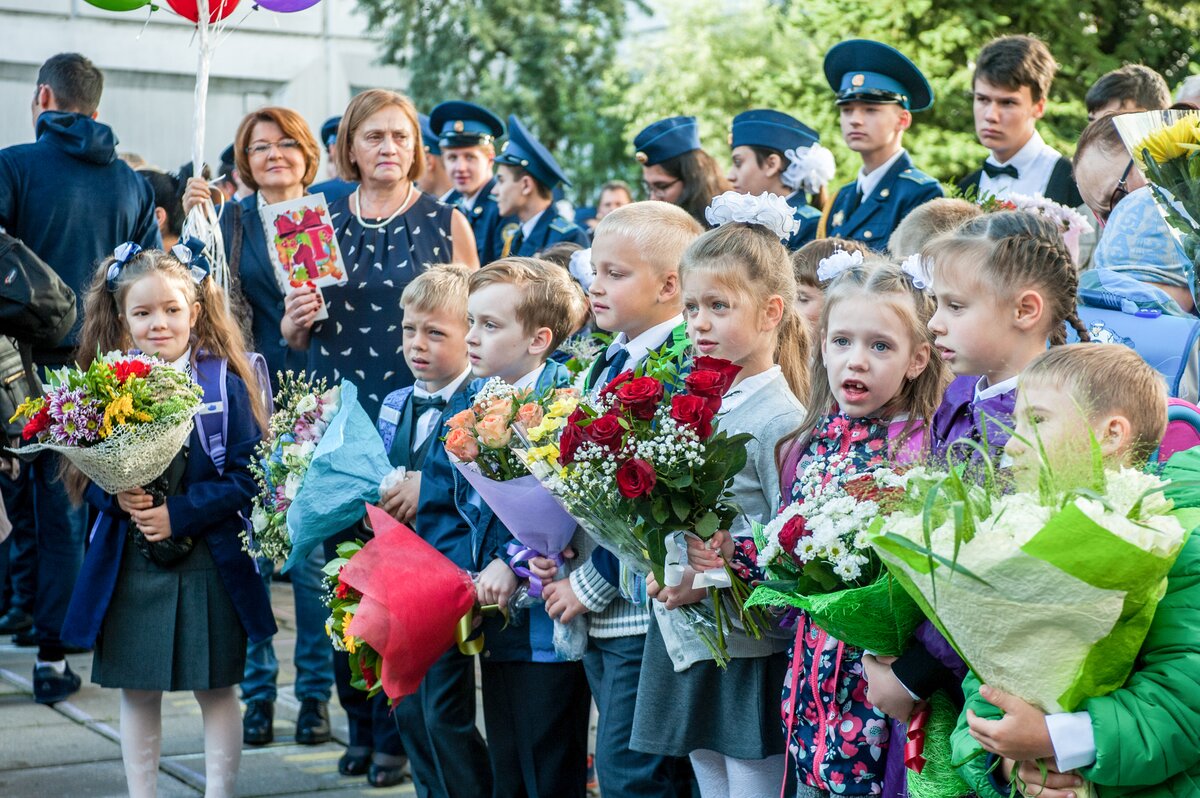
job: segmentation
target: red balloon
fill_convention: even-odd
[[[212,23],[228,17],[238,5],[239,0],[208,0],[209,12],[209,22]],[[181,16],[193,22],[199,22],[198,0],[167,0],[168,6]]]

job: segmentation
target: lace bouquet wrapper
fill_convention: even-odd
[[[154,357],[114,352],[98,356],[87,369],[66,367],[49,373],[47,381],[48,389],[43,396],[26,399],[13,417],[26,419],[22,438],[36,441],[17,450],[21,457],[30,457],[47,450],[61,454],[104,491],[114,494],[149,484],[165,472],[192,432],[194,416],[203,409],[201,388],[189,375]]]

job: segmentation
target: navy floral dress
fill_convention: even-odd
[[[861,659],[863,651],[836,640],[810,620],[806,613],[796,613],[796,640],[788,653],[789,663],[782,692],[781,713],[788,740],[788,754],[795,767],[797,783],[839,795],[858,796],[882,794],[890,736],[889,719],[866,701],[867,686]],[[830,472],[854,474],[888,464],[891,445],[907,426],[907,422],[849,417],[838,412],[822,418],[799,459],[787,458],[781,481],[786,505],[799,499],[799,475],[814,461],[822,461]],[[752,541],[739,541],[733,564],[734,571],[751,580],[765,578],[756,565],[757,552]],[[923,439],[919,430],[902,447],[900,458],[919,447]]]
[[[392,391],[413,384],[413,377],[403,358],[401,296],[408,283],[432,264],[452,261],[451,217],[454,208],[422,193],[410,208],[379,230],[360,225],[352,210],[351,196],[330,203],[330,214],[347,270],[347,284],[322,289],[330,318],[313,325],[308,352],[308,370],[314,377],[326,377],[332,384],[346,377],[358,385],[360,402],[371,418],[376,418],[383,398]],[[381,220],[365,219],[370,224]]]

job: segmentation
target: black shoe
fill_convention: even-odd
[[[403,760],[396,766],[385,766],[372,762],[369,767],[367,778],[368,782],[372,787],[383,788],[396,785],[404,781],[407,761]]]
[[[70,695],[79,690],[81,685],[81,678],[70,669],[69,665],[65,666],[65,670],[61,675],[52,667],[48,665],[39,666],[35,665],[33,673],[34,691],[34,699],[38,704],[51,705],[64,700]]]
[[[338,771],[341,775],[348,776],[359,776],[367,773],[371,765],[371,760],[372,752],[368,750],[364,752],[354,752],[347,750],[340,758],[338,764]]]
[[[268,700],[252,700],[247,702],[243,720],[243,742],[248,745],[265,745],[273,742],[274,703]]]
[[[301,706],[296,723],[295,742],[304,745],[315,745],[327,742],[331,739],[331,729],[326,702],[313,698],[306,698],[301,701]]]
[[[34,647],[38,645],[38,640],[36,630],[32,628],[12,635],[11,642],[18,647]]]
[[[32,628],[34,620],[32,615],[18,608],[12,607],[0,617],[0,634],[14,634],[26,631]]]

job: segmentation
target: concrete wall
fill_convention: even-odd
[[[171,12],[163,0],[155,1],[164,7],[151,13],[146,9],[121,13],[104,11],[79,0],[0,0],[0,147],[33,139],[30,108],[38,66],[48,57],[62,51],[77,51],[92,59],[105,72],[106,86],[98,118],[116,130],[122,151],[137,152],[153,164],[172,170],[190,159],[197,52],[192,24]],[[356,12],[354,0],[326,0],[302,12],[284,15],[253,7],[253,0],[242,0],[230,17],[225,37],[213,56],[207,113],[205,157],[215,167],[220,151],[230,144],[238,123],[246,112],[267,103],[291,106],[303,114],[316,134],[324,118],[341,112],[355,92],[378,85],[403,90],[406,82],[400,69],[375,65],[376,45],[365,32],[365,20]]]

